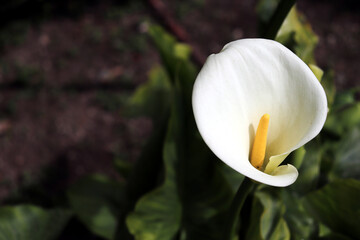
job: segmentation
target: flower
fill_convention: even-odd
[[[195,119],[200,133],[206,143],[216,156],[232,168],[242,174],[256,181],[275,186],[288,186],[297,180],[298,170],[290,164],[280,165],[289,154],[315,137],[323,127],[327,113],[327,99],[323,88],[315,76],[306,64],[288,49],[276,41],[261,39],[242,39],[227,44],[220,53],[210,55],[196,79],[193,90],[192,102]],[[249,160],[252,148],[256,152],[264,151],[263,161],[258,168],[254,167]],[[255,132],[263,132],[264,136],[260,136],[260,143],[264,149],[253,147]],[[266,122],[258,128],[259,122],[263,115],[267,120],[267,127]]]

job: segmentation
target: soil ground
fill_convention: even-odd
[[[151,129],[151,122],[144,118],[125,118],[122,113],[124,103],[138,85],[146,81],[149,70],[160,62],[158,54],[146,34],[146,20],[157,21],[152,10],[146,5],[138,1],[115,4],[109,1],[102,1],[82,8],[81,14],[74,17],[59,15],[40,21],[14,19],[8,23],[12,26],[20,25],[22,30],[15,35],[0,35],[3,46],[0,58],[0,200],[22,187],[38,181],[44,174],[44,169],[54,168],[51,174],[63,174],[54,188],[63,188],[81,176],[91,173],[105,173],[115,178],[122,179],[113,168],[113,159],[123,159],[127,161],[134,161]],[[322,69],[334,69],[336,86],[341,90],[360,85],[360,70],[358,66],[360,59],[360,24],[359,3],[355,1],[322,1],[303,0],[298,2],[298,8],[307,18],[320,39],[316,52],[316,60]],[[256,1],[251,0],[237,1],[219,1],[213,0],[177,1],[173,0],[166,2],[173,17],[187,32],[196,46],[206,55],[220,51],[223,45],[232,40],[249,37],[256,37],[256,29],[257,25],[255,11]]]

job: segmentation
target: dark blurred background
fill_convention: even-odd
[[[0,200],[37,182],[46,180],[46,187],[50,192],[65,188],[68,183],[88,173],[101,172],[120,179],[113,168],[113,161],[117,159],[134,161],[152,128],[151,122],[145,118],[125,118],[122,113],[124,103],[138,85],[146,81],[148,71],[155,65],[160,63],[159,56],[146,34],[149,21],[168,27],[170,18],[185,32],[188,42],[203,56],[220,51],[223,45],[232,40],[257,36],[256,0],[229,1],[203,0],[184,1],[178,0],[120,1],[22,0],[2,1],[0,8]],[[360,85],[359,51],[360,27],[359,0],[299,0],[297,6],[319,37],[319,44],[315,51],[317,64],[325,70],[333,71],[337,88],[343,90]],[[162,3],[160,10],[155,6]]]

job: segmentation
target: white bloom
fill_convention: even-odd
[[[195,81],[193,92],[193,109],[197,126],[205,142],[216,155],[225,163],[240,173],[256,181],[275,186],[286,186],[292,184],[296,179],[298,175],[297,169],[291,164],[278,166],[291,152],[305,144],[317,135],[323,127],[327,113],[327,102],[325,92],[317,79],[307,65],[288,49],[276,41],[261,39],[244,39],[228,43],[220,53],[210,55]],[[260,119],[265,114],[269,114],[270,118],[267,139],[264,164],[260,170],[253,167],[249,160],[256,130]]]

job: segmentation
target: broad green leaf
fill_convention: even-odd
[[[160,26],[155,25],[151,25],[149,29],[149,33],[159,52],[162,60],[172,80],[174,80],[177,71],[176,71],[179,60],[179,55],[181,60],[184,56],[181,54],[179,54],[179,48],[176,47],[178,44],[175,38],[162,29]]]
[[[179,69],[179,65],[185,62],[189,61],[191,50],[189,46],[182,43],[178,43],[174,37],[166,32],[164,29],[159,26],[155,25],[151,25],[149,31],[150,36],[154,42],[159,52],[163,62],[170,76],[173,81],[178,77]],[[194,67],[193,65],[191,71],[195,71]]]
[[[193,84],[197,75],[198,70],[195,66],[190,60],[190,54],[191,50],[190,47],[182,43],[178,43],[175,38],[162,29],[160,26],[151,25],[149,31],[150,36],[154,42],[160,54],[163,63],[174,85],[176,80],[181,80],[181,86],[182,90],[186,95],[186,99],[190,104]]]
[[[130,213],[125,221],[131,234],[133,234],[136,240],[171,240],[180,228],[181,218],[181,206],[178,194],[177,184],[176,167],[178,163],[178,151],[176,143],[176,134],[179,128],[178,123],[178,117],[177,112],[173,111],[169,125],[167,137],[164,144],[163,155],[165,170],[165,179],[163,185],[152,191],[141,198],[137,203],[134,212]]]
[[[129,174],[126,189],[128,204],[125,212],[131,212],[139,198],[159,185],[158,178],[161,173],[160,169],[162,168],[163,160],[163,146],[167,131],[170,109],[172,102],[171,94],[172,88],[168,75],[163,67],[158,66],[153,68],[149,76],[149,81],[143,85],[141,85],[130,100],[127,108],[128,112],[132,112],[138,115],[143,115],[145,114],[153,119],[153,131],[142,150],[140,155],[131,169],[132,170]]]
[[[166,112],[154,125],[155,125],[152,133],[145,146],[144,146],[140,155],[133,166],[128,178],[126,187],[127,199],[127,206],[124,212],[125,215],[134,210],[135,205],[142,196],[158,186],[159,178],[162,173],[161,171],[163,167],[163,147],[166,136],[166,132],[168,128],[169,114],[170,109],[167,109],[167,113],[164,108],[160,110]],[[126,219],[125,218],[119,223],[121,228],[117,233],[116,239],[120,239],[122,240],[128,237],[129,233],[125,223]]]
[[[235,193],[244,179],[245,177],[244,175],[240,174],[236,171],[225,164],[221,161],[218,161],[221,170],[228,183],[231,187],[233,192]]]
[[[246,239],[263,240],[288,239],[286,240],[290,240],[290,233],[288,225],[283,217],[286,210],[285,206],[281,200],[280,195],[280,189],[276,189],[264,186],[259,188],[255,193],[255,198],[253,204],[252,213],[248,230],[246,235]]]
[[[258,28],[259,36],[269,39],[275,39],[276,35],[289,12],[294,5],[296,0],[259,0],[256,8],[256,12],[258,16]]]
[[[269,239],[270,240],[290,240],[290,233],[289,228],[286,222],[283,218],[280,218],[279,221],[276,226]]]
[[[312,190],[316,189],[318,182],[320,174],[320,166],[323,154],[325,150],[325,146],[323,146],[321,142],[316,138],[306,145],[305,148],[306,152],[302,162],[301,166],[298,170],[299,174],[298,178],[295,183],[287,188],[290,189],[298,193],[300,196]]]
[[[342,109],[329,113],[328,117],[323,128],[330,132],[331,132],[340,136],[342,135],[353,128],[357,126],[360,126],[360,101],[359,103],[353,104]]]
[[[223,174],[223,170],[214,154],[210,152],[209,148],[205,144],[199,134],[196,127],[192,112],[191,105],[187,100],[187,94],[183,88],[182,96],[177,101],[182,103],[183,115],[183,126],[180,132],[180,138],[178,144],[182,149],[181,164],[179,169],[181,178],[183,181],[180,190],[182,192],[183,212],[183,224],[182,229],[186,236],[186,240],[219,240],[223,238],[221,230],[225,221],[227,211],[233,197],[234,193]],[[239,173],[233,173],[239,175],[242,177]]]
[[[139,157],[136,161],[128,178],[126,189],[129,205],[128,211],[131,211],[140,197],[146,193],[150,191],[158,185],[158,177],[163,163],[163,146],[166,135],[167,126],[168,124],[169,114],[166,114],[154,127],[152,134],[143,148]]]
[[[70,211],[61,209],[55,209],[47,210],[31,205],[21,205],[17,206],[8,206],[0,208],[0,240],[55,240],[64,228],[71,215]]]
[[[88,177],[87,177],[80,180],[69,189],[68,194],[68,198],[73,211],[83,224],[93,233],[107,239],[114,239],[118,222],[119,216],[124,207],[124,191],[122,185],[107,178],[107,177],[100,175],[93,175]]]
[[[233,192],[219,168],[216,168],[214,162],[210,160],[212,158],[210,154],[207,158],[200,155],[198,159],[193,155],[188,155],[189,157],[182,168],[184,172],[185,183],[182,190],[183,194],[183,201],[184,205],[183,210],[183,217],[184,221],[183,226],[183,230],[186,234],[188,240],[219,240],[223,238],[222,231],[223,223],[225,222],[227,211],[233,197]],[[199,163],[194,163],[197,159]],[[201,162],[203,169],[201,169]]]
[[[316,219],[324,224],[336,233],[343,234],[351,238],[356,239],[360,239],[360,231],[358,219],[360,219],[360,205],[359,201],[360,197],[360,181],[352,179],[343,179],[332,182],[323,188],[307,195],[304,199],[304,205],[308,212]]]
[[[113,161],[114,166],[116,169],[119,174],[120,172],[120,175],[127,179],[129,176],[131,172],[133,166],[132,162],[131,164],[128,160],[125,160],[119,157],[116,157]]]
[[[279,189],[280,188],[260,187],[255,193],[255,197],[252,206],[250,219],[246,219],[243,221],[250,221],[244,240],[245,239],[263,240],[268,239],[292,239],[296,240],[307,239],[312,239],[317,233],[317,225],[313,218],[305,211],[301,201],[297,195],[293,194],[289,188]]]
[[[224,222],[225,213],[230,204],[233,193],[221,170],[217,161],[219,161],[210,151],[201,138],[196,127],[192,111],[191,98],[193,85],[198,71],[194,64],[190,60],[190,48],[186,45],[178,42],[160,27],[156,26],[151,26],[150,31],[150,35],[159,51],[164,64],[173,84],[174,96],[173,106],[181,123],[176,132],[177,139],[176,144],[180,164],[176,169],[181,180],[179,183],[180,198],[183,205],[182,212],[182,217],[181,236],[186,236],[185,238],[189,240],[202,240],[221,239],[220,225]]]
[[[174,182],[170,182],[151,192],[140,199],[136,206],[135,211],[128,216],[126,222],[127,225],[131,234],[133,234],[136,240],[159,240],[172,239],[179,229],[181,218],[181,206],[176,191],[175,184]]]
[[[286,18],[276,36],[276,40],[283,44],[292,50],[306,63],[315,63],[314,52],[315,47],[318,42],[318,38],[311,28],[311,25],[307,23],[304,16],[297,11],[296,7],[293,7]]]
[[[247,220],[243,220],[249,222],[246,231],[244,239],[261,240],[263,240],[260,229],[260,221],[264,209],[262,204],[259,199],[255,197],[252,202],[250,214],[250,216]]]
[[[171,91],[171,87],[169,78],[165,70],[159,66],[155,66],[150,72],[148,81],[137,88],[135,92],[129,100],[126,105],[125,114],[133,117],[136,116],[146,116],[151,117],[154,122],[158,121],[167,113],[170,106],[171,100],[170,95]]]
[[[185,60],[185,61],[189,60],[191,52],[191,48],[188,45],[180,43],[176,43],[174,47],[174,56],[179,59]]]
[[[356,102],[355,98],[355,94],[360,92],[360,87],[356,88],[354,88],[339,92],[336,93],[332,109],[334,111],[338,110],[346,106],[348,106],[353,104]]]
[[[259,191],[255,194],[264,207],[264,210],[260,220],[260,229],[263,239],[271,239],[271,237],[280,222],[283,221],[281,217],[285,211],[285,207],[283,206],[282,202],[278,200],[277,196],[273,193],[276,191]],[[280,226],[283,231],[283,235],[287,235],[290,237],[288,233],[288,229]],[[288,238],[281,238],[284,239],[290,239]],[[276,233],[279,234],[281,233]]]
[[[293,152],[288,158],[291,157],[291,164],[298,169],[302,166],[304,158],[305,158],[306,152],[305,148],[303,145],[302,147]]]
[[[158,108],[150,108],[156,111],[150,114],[159,116],[154,125],[154,130],[152,135],[148,141],[134,167],[129,179],[127,187],[131,204],[132,205],[144,194],[152,189],[156,184],[157,177],[154,177],[161,167],[162,161],[162,149],[168,123],[170,109],[170,105],[173,104],[173,99],[169,98],[166,93],[171,94],[173,88],[169,82],[174,83],[174,77],[178,73],[180,66],[192,66],[191,69],[184,69],[180,71],[188,74],[195,73],[195,69],[190,63],[182,64],[188,57],[190,49],[186,45],[177,43],[173,37],[167,33],[159,26],[151,26],[149,32],[158,49],[166,67],[166,72],[160,67],[155,68],[150,75],[150,82],[145,86],[143,90],[140,89],[138,94],[136,94],[130,102],[143,102],[146,107],[146,102],[150,99],[163,101],[156,104],[154,100],[152,105]],[[158,86],[162,89],[164,94],[159,94],[166,97],[161,99],[153,92],[154,86]],[[151,96],[145,98],[141,101],[133,100],[136,99],[142,99],[138,96]],[[158,112],[164,113],[162,117]]]
[[[298,196],[292,192],[288,188],[284,188],[281,192],[281,197],[282,201],[286,207],[286,211],[283,217],[286,221],[291,234],[291,239],[296,240],[308,239],[312,239],[317,234],[318,228],[316,221],[306,212],[303,206],[302,202]]]
[[[354,178],[360,181],[360,128],[355,128],[350,132],[343,137],[338,148],[337,149],[335,157],[335,161],[330,172],[329,177],[331,180],[339,178]]]

